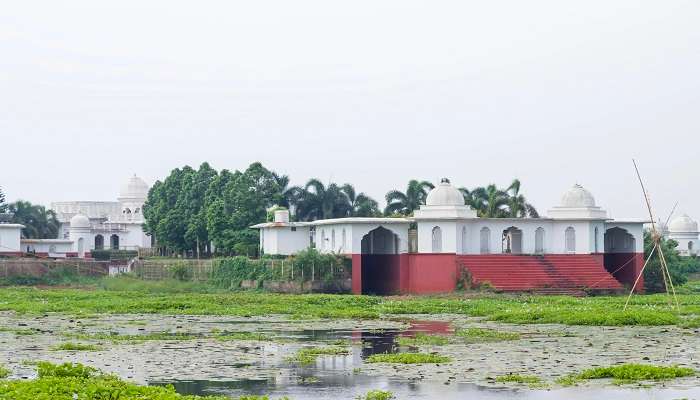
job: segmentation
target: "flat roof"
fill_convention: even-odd
[[[257,224],[250,227],[258,229],[262,228],[279,227],[297,227],[314,226],[340,224],[409,224],[414,221],[409,218],[397,218],[375,217],[347,217],[341,218],[326,219],[307,222],[270,222]]]
[[[20,239],[21,244],[22,243],[73,243],[73,241],[68,239]]]

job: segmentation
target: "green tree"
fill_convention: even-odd
[[[252,255],[257,251],[259,238],[257,230],[248,228],[252,225],[266,220],[266,210],[272,206],[278,204],[283,197],[283,192],[277,175],[264,167],[261,163],[253,163],[242,173],[238,171],[231,173],[224,169],[217,178],[213,180],[207,193],[207,205],[206,216],[209,235],[214,242],[219,252],[229,254],[239,254]]]
[[[478,187],[471,191],[471,205],[476,210],[479,217],[490,218],[502,218],[508,216],[508,195],[506,191],[497,188],[493,183],[485,187]]]
[[[681,285],[687,281],[687,273],[692,271],[687,271],[687,262],[680,255],[677,249],[678,243],[672,239],[660,238],[660,246],[667,264],[672,280],[673,284],[677,287]],[[665,292],[665,288],[659,251],[657,249],[649,261],[644,271],[644,288],[647,293],[654,293]],[[649,231],[644,231],[644,243],[645,261],[649,256],[654,246],[652,236]]]
[[[528,202],[524,196],[520,193],[521,183],[518,179],[514,179],[510,186],[505,191],[508,196],[507,204],[508,210],[507,216],[511,218],[526,218],[524,217],[538,218],[539,215],[535,207]]]
[[[22,237],[29,239],[50,239],[57,238],[60,224],[53,210],[47,210],[44,206],[38,205],[34,205],[27,201],[20,200],[13,203],[9,204],[8,209],[12,215],[12,222],[24,225],[26,227],[22,229]]]
[[[301,193],[300,199],[297,206],[297,216],[299,220],[307,221],[311,221],[319,219],[324,219],[344,217],[351,215],[351,203],[347,196],[343,191],[341,187],[333,182],[326,186],[319,179],[310,179],[306,184]]]
[[[385,197],[387,204],[385,211],[385,215],[400,214],[406,216],[412,215],[415,210],[419,209],[420,205],[424,204],[429,190],[433,189],[434,185],[427,181],[410,180],[405,192],[394,190],[388,192]]]
[[[350,207],[350,217],[375,217],[381,215],[377,201],[373,199],[364,193],[363,192],[357,193],[353,185],[349,184],[344,184],[341,188],[342,191],[348,199]]]
[[[5,195],[0,186],[0,213],[4,213],[7,211],[7,207]]]

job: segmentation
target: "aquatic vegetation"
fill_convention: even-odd
[[[369,390],[365,395],[357,396],[355,400],[391,400],[395,398],[395,394],[390,391],[378,390]]]
[[[67,334],[64,336],[84,340],[106,340],[114,342],[131,342],[154,341],[178,341],[193,340],[199,338],[196,336],[191,334],[175,332],[156,332],[140,334],[120,334],[116,332],[110,332],[106,333],[82,334]]]
[[[297,363],[303,365],[313,364],[319,356],[325,356],[332,355],[330,356],[347,355],[351,353],[347,348],[332,346],[334,347],[305,347],[300,349],[293,355],[286,358],[287,361]]]
[[[675,366],[660,366],[640,364],[624,364],[608,367],[599,367],[588,369],[580,373],[569,375],[561,378],[556,382],[562,385],[567,386],[571,385],[583,380],[604,379],[613,379],[615,383],[625,383],[651,380],[655,381],[660,380],[667,380],[682,377],[694,376],[697,372],[690,368]]]
[[[700,294],[685,294],[677,296],[682,307],[680,314],[670,309],[665,295],[644,295],[634,296],[627,311],[623,311],[625,296],[606,296],[578,298],[566,296],[530,296],[482,295],[478,297],[463,298],[457,295],[428,297],[424,296],[386,297],[318,294],[292,295],[252,292],[199,292],[193,287],[174,290],[161,282],[153,283],[130,278],[139,289],[130,285],[92,290],[70,289],[47,289],[10,287],[0,291],[0,311],[14,311],[20,314],[38,314],[56,312],[74,315],[91,314],[138,314],[258,316],[276,314],[299,319],[321,318],[340,319],[375,319],[385,315],[439,314],[458,314],[484,318],[488,320],[518,324],[550,324],[613,326],[636,325],[675,325],[694,326],[700,316]],[[174,288],[184,282],[173,281]]]
[[[25,400],[47,399],[58,400],[89,399],[149,400],[231,400],[227,397],[215,396],[190,396],[177,394],[172,386],[163,387],[157,386],[142,386],[127,382],[111,375],[106,375],[93,368],[79,364],[65,364],[57,365],[41,361],[38,365],[38,378],[33,380],[7,380],[0,382],[0,399]],[[240,399],[249,400],[262,400],[267,398],[253,396]]]
[[[263,333],[257,332],[230,332],[218,334],[214,336],[215,339],[221,341],[237,340],[248,341],[269,341],[273,339],[270,336]]]
[[[14,329],[2,327],[0,327],[0,333],[5,332],[14,334],[18,336],[25,336],[32,335],[40,333],[38,330],[29,328],[25,329]]]
[[[449,339],[447,337],[438,335],[431,335],[419,332],[412,337],[408,336],[401,336],[396,339],[397,343],[402,346],[409,346],[414,347],[422,345],[427,345],[438,346],[445,345],[449,343]]]
[[[100,351],[104,349],[100,346],[92,344],[75,343],[71,342],[66,342],[59,345],[52,347],[52,350],[57,351]]]
[[[507,374],[495,378],[495,382],[507,384],[508,383],[523,384],[527,386],[532,389],[539,389],[546,388],[549,386],[544,382],[539,377],[531,375]]]
[[[6,378],[6,377],[10,375],[11,371],[7,368],[0,364],[0,379]]]
[[[506,332],[483,328],[468,328],[455,331],[455,335],[466,339],[467,342],[475,343],[476,342],[487,342],[500,341],[517,340],[521,337],[519,333],[515,332]]]
[[[365,361],[369,363],[385,363],[408,364],[438,364],[447,363],[452,361],[451,357],[441,355],[432,353],[394,353],[392,354],[376,354],[369,356]]]

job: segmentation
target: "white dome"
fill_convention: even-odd
[[[656,222],[655,225],[656,228],[659,233],[664,234],[668,233],[669,230],[668,227],[665,222],[664,222],[660,220]]]
[[[685,214],[672,220],[669,226],[669,231],[673,233],[693,233],[698,232],[698,223]]]
[[[76,214],[71,218],[70,223],[70,228],[90,228],[91,226],[89,218],[87,216],[80,214]]]
[[[572,188],[565,192],[561,199],[561,207],[572,208],[588,208],[596,206],[594,197],[591,193],[580,185],[576,183]]]
[[[148,197],[149,186],[140,178],[135,175],[133,175],[126,183],[121,186],[120,191],[120,198],[139,199],[144,200]]]
[[[448,179],[443,178],[440,184],[430,191],[427,196],[426,201],[426,206],[464,206],[465,204],[464,198],[462,194],[459,190],[452,186]]]

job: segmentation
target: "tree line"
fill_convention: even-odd
[[[21,224],[25,226],[21,231],[22,238],[31,239],[36,239],[57,238],[59,227],[59,222],[54,211],[46,208],[44,206],[33,204],[28,201],[20,200],[11,203],[7,203],[4,193],[0,187],[0,214],[4,214],[0,219],[1,223],[5,217],[7,222]]]
[[[144,207],[145,231],[155,236],[158,245],[173,251],[200,254],[252,255],[258,251],[258,231],[248,227],[271,218],[269,210],[276,206],[290,209],[294,221],[349,217],[410,216],[425,200],[433,185],[426,181],[410,180],[405,191],[391,190],[385,195],[386,207],[382,210],[377,201],[351,184],[326,183],[314,178],[299,186],[291,186],[289,177],[268,169],[257,161],[243,171],[215,170],[206,162],[197,169],[187,166],[175,169],[162,181],[156,181],[150,190]],[[538,217],[537,211],[520,192],[520,182],[515,179],[510,186],[502,189],[492,185],[470,189],[460,188],[467,204],[472,206],[481,217]]]

